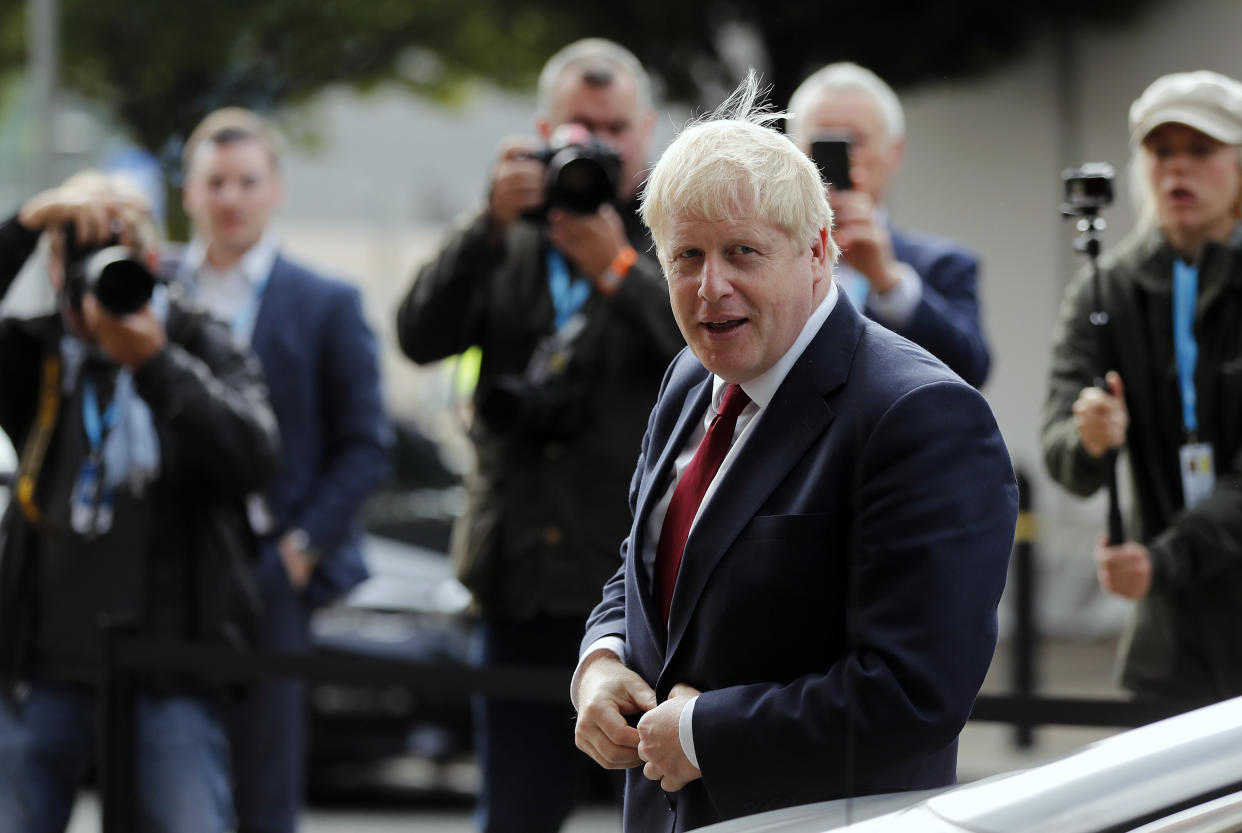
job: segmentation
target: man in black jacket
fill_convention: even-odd
[[[398,313],[398,335],[403,351],[417,363],[439,360],[476,346],[483,350],[471,432],[478,464],[468,484],[469,504],[453,541],[459,576],[472,592],[480,616],[478,662],[573,667],[583,627],[603,582],[620,565],[619,546],[627,531],[626,489],[650,409],[668,360],[684,345],[669,306],[667,288],[634,208],[654,119],[646,74],[632,53],[609,41],[590,39],[572,44],[551,58],[540,75],[536,126],[544,144],[528,139],[506,140],[494,165],[487,205],[422,268]],[[475,703],[483,786],[478,812],[484,831],[556,831],[573,805],[575,771],[587,760],[574,749],[571,714],[567,708],[491,700]],[[599,206],[569,205],[554,175],[563,156],[548,160],[544,148],[569,144],[589,157],[600,140],[620,155],[614,198]],[[597,156],[603,169],[612,164],[606,152]]]
[[[0,319],[0,424],[20,454],[16,493],[5,517],[0,570],[0,676],[0,829],[30,831],[63,831],[94,745],[94,683],[100,670],[105,625],[176,638],[249,645],[257,624],[257,602],[248,567],[255,545],[245,517],[244,496],[265,486],[274,473],[278,440],[256,360],[236,348],[226,329],[201,312],[183,305],[163,285],[142,282],[158,262],[156,233],[140,199],[124,181],[89,171],[27,201],[17,216],[0,226],[0,295],[7,289],[43,234],[49,241],[49,275],[60,309],[31,320]],[[216,696],[203,686],[157,676],[140,690],[135,717],[139,830],[220,833],[234,826],[225,747]],[[123,258],[103,273],[100,266],[113,257]]]

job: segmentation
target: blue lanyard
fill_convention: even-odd
[[[1180,259],[1174,262],[1173,277],[1173,330],[1179,386],[1181,396],[1183,425],[1188,435],[1193,435],[1197,430],[1196,393],[1194,375],[1197,362],[1198,349],[1193,327],[1198,285],[1198,268]]]
[[[585,280],[571,281],[568,263],[562,254],[554,248],[549,247],[547,254],[547,265],[549,285],[556,314],[555,327],[559,331],[569,319],[583,306],[590,294],[591,288],[590,282]]]
[[[115,398],[101,415],[98,404],[98,399],[93,379],[87,377],[83,383],[83,422],[92,455],[98,455],[105,434],[114,426],[117,418],[117,410]]]

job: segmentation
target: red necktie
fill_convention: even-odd
[[[667,628],[672,595],[689,531],[705,493],[731,446],[738,416],[751,400],[737,384],[728,384],[718,411],[674,491],[663,523],[657,547],[655,565],[655,598],[660,607],[663,620]]]

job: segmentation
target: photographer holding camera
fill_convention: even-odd
[[[275,472],[278,438],[258,366],[206,313],[184,305],[152,273],[158,262],[158,233],[141,197],[122,179],[87,171],[31,199],[0,230],[0,294],[5,293],[43,235],[49,242],[49,277],[60,308],[34,319],[0,318],[0,424],[21,456],[14,495],[3,520],[0,580],[0,829],[38,833],[65,829],[78,788],[95,758],[96,696],[107,628],[243,647],[253,642],[258,618],[257,595],[248,570],[255,543],[246,520],[244,496],[265,486]],[[175,675],[146,675],[138,691],[134,733],[139,831],[223,833],[234,825],[226,746],[220,715],[224,692]]]
[[[889,85],[869,70],[850,62],[827,65],[805,79],[790,99],[788,133],[801,149],[814,157],[831,186],[829,194],[835,217],[834,237],[843,251],[833,277],[859,311],[931,352],[974,387],[981,387],[987,377],[991,359],[980,321],[977,258],[954,241],[892,229],[884,201],[901,164],[905,143],[905,123],[900,101]],[[840,165],[826,164],[816,152],[819,139],[829,137],[847,148]]]
[[[479,617],[476,662],[572,668],[586,620],[602,584],[620,565],[619,546],[628,529],[627,488],[650,409],[668,361],[684,346],[669,305],[667,288],[634,207],[654,118],[646,73],[633,55],[609,40],[589,39],[569,45],[550,59],[539,76],[537,129],[546,147],[525,139],[506,140],[494,165],[487,207],[451,236],[436,258],[423,267],[397,313],[401,349],[417,363],[436,361],[477,345],[483,352],[471,433],[477,452],[476,470],[468,480],[469,505],[455,532],[453,553],[461,580],[472,592]],[[484,831],[557,831],[574,803],[575,782],[588,761],[574,746],[572,712],[564,707],[497,700],[475,701],[476,726],[483,779],[478,816]],[[611,178],[612,184],[600,204],[598,182]]]
[[[1130,108],[1131,180],[1139,213],[1138,227],[1099,263],[1097,290],[1089,270],[1068,287],[1056,332],[1042,434],[1046,464],[1053,478],[1077,495],[1089,496],[1107,481],[1114,450],[1127,450],[1133,491],[1128,541],[1100,541],[1094,551],[1101,586],[1108,592],[1137,601],[1121,649],[1121,684],[1140,696],[1215,699],[1242,694],[1242,631],[1237,614],[1242,590],[1242,246],[1242,83],[1211,71],[1173,73],[1155,80]]]

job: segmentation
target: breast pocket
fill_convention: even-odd
[[[833,516],[827,514],[757,516],[744,528],[721,565],[722,575],[731,587],[750,587],[758,599],[767,594],[766,604],[777,598],[823,601],[824,595],[839,583],[843,560],[833,527]]]
[[[780,515],[756,515],[739,535],[738,541],[804,541],[809,542],[826,539],[832,527],[832,516],[827,513]]]
[[[718,565],[704,598],[724,599],[720,609],[737,630],[730,646],[730,661],[737,680],[789,680],[806,670],[809,657],[818,657],[826,667],[843,645],[845,555],[836,541],[833,514],[769,515],[752,517]],[[797,653],[772,647],[800,645]]]

